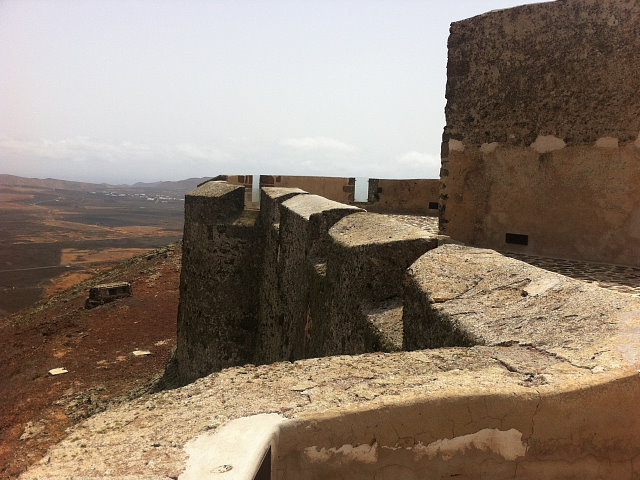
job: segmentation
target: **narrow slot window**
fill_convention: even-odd
[[[437,202],[429,202],[428,207],[429,209],[436,210],[439,208],[439,203]]]
[[[528,245],[528,235],[510,233],[506,233],[505,241],[507,244],[524,245]]]

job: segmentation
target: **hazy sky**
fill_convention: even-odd
[[[231,173],[293,174],[395,178],[434,178],[438,177],[440,141],[444,123],[447,41],[449,23],[495,9],[536,2],[517,0],[207,0],[0,0],[0,173],[115,183],[166,180]]]

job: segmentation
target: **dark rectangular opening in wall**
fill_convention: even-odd
[[[428,207],[429,209],[436,210],[439,208],[439,203],[437,202],[429,202]]]
[[[528,245],[528,235],[510,233],[506,233],[505,243],[509,244],[524,245]]]

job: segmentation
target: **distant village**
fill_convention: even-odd
[[[157,203],[166,203],[178,201],[180,202],[184,202],[184,198],[178,198],[170,196],[164,195],[151,194],[139,193],[132,193],[112,192],[114,191],[106,192],[101,192],[93,191],[88,194],[95,195],[99,195],[115,197],[126,197],[140,199],[145,199],[149,201],[153,201]]]

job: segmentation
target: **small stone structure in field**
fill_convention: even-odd
[[[118,299],[128,297],[132,295],[131,285],[127,282],[118,282],[114,283],[97,285],[90,288],[89,295],[85,302],[85,308],[90,309]]]

